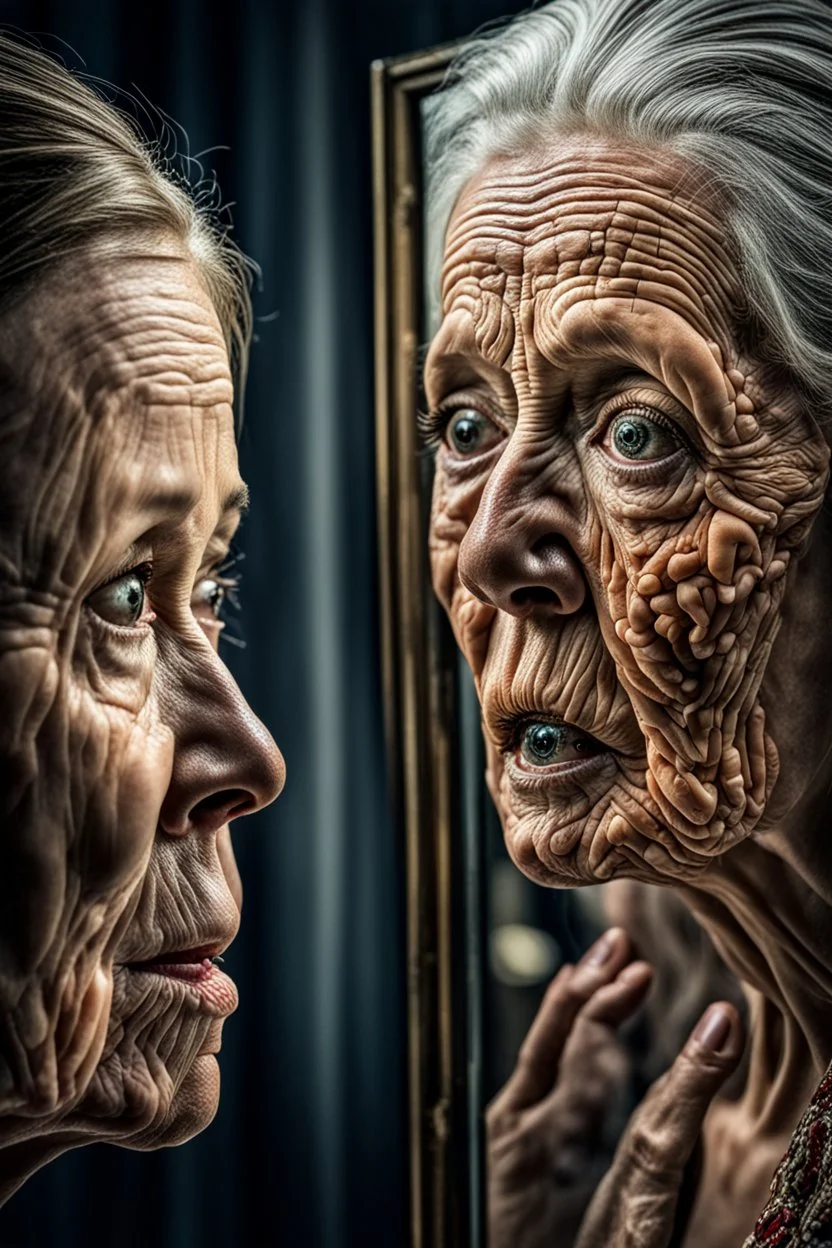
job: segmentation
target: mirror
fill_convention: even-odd
[[[484,782],[485,759],[474,683],[431,588],[427,544],[434,456],[420,445],[417,416],[425,406],[420,387],[421,363],[433,330],[424,233],[423,125],[428,98],[440,83],[459,44],[375,64],[372,69],[376,287],[377,455],[383,654],[390,766],[401,829],[407,841],[407,917],[409,1024],[410,1175],[413,1248],[441,1245],[478,1248],[488,1241],[489,1180],[493,1203],[496,1166],[489,1166],[485,1108],[508,1081],[548,986],[562,964],[576,962],[608,925],[625,926],[638,952],[654,963],[654,983],[647,1005],[621,1030],[613,1070],[585,1137],[571,1144],[558,1163],[558,1245],[569,1245],[633,1106],[674,1056],[705,1003],[723,996],[740,1001],[739,991],[697,924],[672,893],[627,881],[573,890],[546,890],[523,877],[507,856],[496,812]]]

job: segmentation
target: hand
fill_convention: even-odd
[[[489,1244],[491,1248],[547,1248],[571,1242],[599,1176],[592,1166],[592,1153],[599,1151],[605,1116],[627,1074],[627,1057],[615,1034],[616,1027],[634,1012],[646,994],[652,969],[644,962],[630,963],[629,941],[623,930],[612,928],[599,939],[577,966],[565,965],[552,982],[520,1052],[515,1072],[487,1110]]]
[[[707,1110],[722,1084],[737,1067],[743,1051],[743,1027],[736,1009],[725,1001],[708,1007],[671,1069],[655,1083],[632,1116],[616,1152],[613,1164],[596,1192],[581,1227],[575,1248],[669,1248],[673,1234],[679,1195],[686,1166],[696,1145]]]

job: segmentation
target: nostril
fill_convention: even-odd
[[[228,789],[203,797],[190,811],[190,823],[197,828],[218,828],[245,813],[252,805],[252,795],[244,790]]]
[[[558,610],[561,606],[561,600],[557,593],[544,586],[527,586],[511,592],[510,598],[513,605],[520,609],[540,605],[552,605]]]

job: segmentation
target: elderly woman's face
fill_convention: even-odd
[[[91,256],[45,282],[2,324],[0,438],[4,467],[0,537],[0,688],[4,818],[0,872],[1,993],[4,997],[0,1043],[11,1106],[16,1092],[27,1107],[64,1103],[98,1069],[68,1125],[144,1145],[181,1139],[209,1122],[216,1105],[221,1025],[237,1004],[234,985],[209,959],[229,945],[238,927],[239,899],[227,824],[277,796],[284,770],[277,747],[247,705],[217,653],[221,573],[246,494],[237,467],[227,355],[216,315],[192,265],[173,246],[155,257],[132,256],[126,244],[117,256]]]
[[[434,582],[478,683],[489,759],[489,781],[503,818],[509,851],[524,871],[544,882],[569,884],[626,873],[649,879],[691,876],[751,832],[767,805],[791,728],[786,713],[777,731],[766,696],[767,667],[794,567],[825,493],[828,446],[787,382],[755,355],[741,334],[741,284],[727,248],[718,202],[696,195],[679,161],[579,139],[487,165],[462,193],[449,225],[443,273],[443,319],[426,365],[426,385],[439,445],[430,540]],[[777,679],[787,691],[789,656],[778,656]]]

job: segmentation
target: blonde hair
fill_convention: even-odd
[[[95,88],[35,46],[0,31],[0,312],[48,271],[98,239],[126,233],[173,236],[187,247],[202,277],[221,324],[239,397],[245,382],[252,323],[250,288],[254,267],[230,237],[210,194],[213,187],[191,186],[157,144],[146,142],[136,122],[107,102]]]

